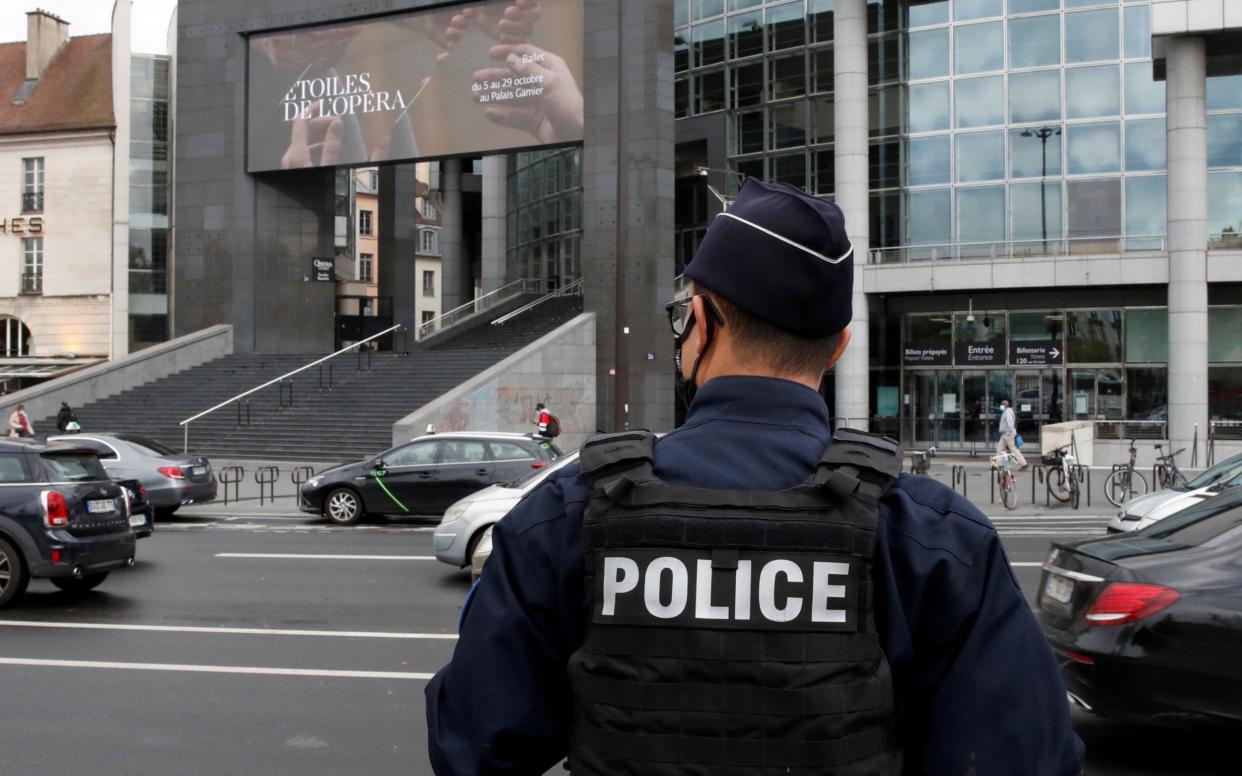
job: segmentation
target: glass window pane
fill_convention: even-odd
[[[1010,0],[1009,5],[1011,14],[1017,14],[1054,9],[1060,8],[1060,0]]]
[[[906,234],[904,243],[911,246],[928,245],[948,245],[951,241],[951,191],[947,189],[922,190],[906,192]]]
[[[724,9],[724,0],[693,0],[693,19],[696,21],[722,14]]]
[[[1207,78],[1207,109],[1212,110],[1238,109],[1242,107],[1242,75],[1233,75],[1229,76],[1215,76]]]
[[[1167,185],[1166,176],[1153,176],[1131,177],[1125,180],[1126,203],[1125,232],[1127,237],[1163,237],[1167,231]]]
[[[822,42],[831,41],[834,36],[834,20],[835,0],[808,0],[808,17],[811,28],[811,37],[814,42]]]
[[[1165,122],[1161,119],[1126,122],[1126,171],[1164,170],[1166,166],[1166,137]]]
[[[868,30],[870,34],[876,34],[895,31],[901,27],[901,19],[900,6],[907,4],[898,0],[867,0],[868,22]]]
[[[956,20],[966,20],[1003,15],[1003,0],[957,0],[954,4],[954,16]]]
[[[806,113],[805,102],[800,100],[789,103],[773,106],[769,109],[770,123],[769,147],[775,149],[802,146],[806,144]]]
[[[735,12],[762,5],[763,0],[730,0],[729,5],[729,12]]]
[[[811,142],[817,144],[833,141],[835,133],[834,119],[835,115],[834,102],[831,96],[817,98],[813,98],[811,102],[812,135]]]
[[[914,80],[949,75],[949,28],[940,28],[931,30],[910,33],[908,39],[907,61],[908,65],[908,78]]]
[[[724,31],[724,23],[722,19],[711,23],[698,25],[693,28],[693,42],[694,56],[693,67],[699,67],[721,63],[725,60]]]
[[[764,88],[763,63],[759,61],[732,69],[733,107],[737,108],[761,105],[764,98]]]
[[[677,27],[683,26],[688,23],[689,17],[689,0],[675,0],[673,4],[674,6],[674,25]]]
[[[1004,120],[1003,78],[998,76],[982,78],[963,79],[955,82],[956,98],[956,118],[958,127],[975,127],[1002,124]]]
[[[1061,116],[1061,91],[1060,70],[1043,71],[1012,74],[1010,78],[1009,101],[1011,122],[1018,123],[1059,120]]]
[[[1067,145],[1068,174],[1083,174],[1107,172],[1115,172],[1120,170],[1120,132],[1119,125],[1115,123],[1072,125],[1066,128],[1068,136]]]
[[[1005,191],[1003,186],[977,188],[971,187],[958,189],[958,242],[963,244],[996,242],[1005,240]],[[979,246],[981,250],[969,252],[977,254],[985,254],[990,252],[990,247]]]
[[[1242,172],[1215,172],[1208,175],[1208,232],[1213,245],[1235,249],[1242,248],[1242,188]]]
[[[1004,135],[1001,131],[992,132],[960,134],[956,136],[957,148],[957,181],[964,182],[1004,179],[1005,175],[1004,152]]]
[[[689,81],[685,78],[679,78],[675,80],[675,118],[683,118],[689,115]]]
[[[1165,81],[1157,81],[1153,78],[1151,61],[1125,64],[1125,113],[1130,114],[1145,114],[1164,113],[1166,109],[1165,90]]]
[[[1119,59],[1118,9],[1104,9],[1065,15],[1066,35],[1066,61],[1070,63],[1115,59]]]
[[[1068,359],[1074,363],[1119,363],[1122,357],[1121,346],[1121,310],[1088,310],[1086,311],[1068,311],[1066,317]]]
[[[1060,15],[1054,14],[1012,20],[1009,25],[1010,51],[1009,55],[1010,67],[1019,68],[1061,64],[1061,42]]]
[[[1151,56],[1151,35],[1150,14],[1148,5],[1124,8],[1124,32],[1125,42],[1124,53],[1126,58],[1141,58]]]
[[[805,13],[803,0],[798,0],[794,2],[778,6],[769,6],[767,10],[767,24],[769,32],[768,41],[769,50],[772,51],[805,45]]]
[[[1119,95],[1120,91],[1119,68],[1111,65],[1107,66],[1066,69],[1067,113],[1069,118],[1081,118],[1116,115],[1120,113]]]
[[[806,189],[807,184],[806,173],[806,163],[805,154],[801,151],[795,154],[789,154],[778,156],[772,158],[772,180],[788,184],[800,189]]]
[[[814,155],[815,192],[819,195],[831,195],[835,189],[835,150],[831,148],[817,150]]]
[[[1233,306],[1229,307],[1210,308],[1208,312],[1209,328],[1209,361],[1214,363],[1225,362],[1242,362],[1242,338],[1235,335],[1242,329],[1242,307]],[[1238,379],[1230,386],[1233,393],[1238,394],[1237,386],[1242,384],[1242,370],[1239,370]],[[1242,395],[1238,395],[1239,409],[1242,409]],[[1238,415],[1242,419],[1242,412]]]
[[[1003,69],[1003,26],[1000,21],[981,24],[963,25],[955,27],[955,72],[959,74],[975,73]]]
[[[1079,238],[1113,238],[1119,236],[1121,231],[1121,188],[1119,179],[1102,180],[1067,180],[1068,237],[1072,239]]]
[[[894,85],[873,91],[869,95],[869,120],[870,136],[874,137],[897,134],[900,130],[901,107],[900,86]]]
[[[760,111],[742,112],[735,114],[734,135],[734,153],[743,154],[764,150],[764,111]]]
[[[675,72],[684,72],[690,68],[689,60],[690,46],[689,48],[690,32],[688,29],[674,31],[674,50]]]
[[[1059,128],[1049,127],[1015,129],[1010,132],[1012,178],[1022,178],[1056,176],[1061,175],[1061,136]]]
[[[894,35],[889,35],[879,38],[871,38],[868,47],[868,57],[869,63],[868,76],[869,84],[874,86],[883,83],[896,82],[900,80],[900,36]]]
[[[694,93],[695,113],[700,114],[725,109],[725,75],[723,69],[695,76],[695,88]]]
[[[908,105],[907,130],[912,133],[941,130],[950,128],[949,99],[949,82],[931,83],[908,86]]]
[[[762,11],[755,12],[729,17],[728,24],[730,56],[734,58],[739,58],[763,53],[763,36]]]
[[[771,100],[800,96],[804,94],[806,85],[805,58],[801,52],[795,55],[773,59],[770,64],[771,72]]]
[[[940,135],[928,137],[907,139],[907,185],[914,186],[946,183],[950,182],[951,169],[950,164],[950,135]]]
[[[1238,386],[1242,384],[1242,367],[1210,367],[1209,372],[1208,395],[1209,415],[1212,420],[1242,420],[1242,392],[1238,392]]]
[[[1011,239],[1018,242],[1061,238],[1062,197],[1060,180],[1045,181],[1010,185],[1010,205]],[[1026,245],[1019,249],[1026,251]]]
[[[1207,129],[1208,141],[1208,163],[1210,167],[1242,167],[1242,115],[1223,115],[1209,116]]]
[[[914,27],[945,23],[950,20],[949,7],[949,0],[937,0],[932,2],[915,5],[911,4],[908,9],[908,23],[910,27]]]
[[[815,49],[811,53],[812,81],[812,90],[816,93],[832,92],[834,88],[834,53],[831,47]]]
[[[1141,419],[1155,421],[1164,421],[1167,417],[1168,385],[1166,368],[1133,368],[1126,370],[1126,417],[1130,419]]]

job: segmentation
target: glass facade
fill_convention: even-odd
[[[168,308],[169,204],[168,158],[169,152],[169,59],[161,56],[136,55],[131,58],[131,98],[129,280],[129,348],[131,352],[166,341],[169,335]]]
[[[581,278],[580,250],[582,220],[581,148],[518,152],[511,157],[507,196],[508,265],[512,280],[523,278],[544,281],[551,290]]]

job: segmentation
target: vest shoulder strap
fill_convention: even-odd
[[[653,472],[655,434],[645,430],[593,435],[585,442],[582,448],[580,459],[583,474],[587,476],[594,488],[602,488],[609,493],[622,479],[634,484],[659,482]]]
[[[859,495],[869,501],[877,501],[897,479],[901,470],[900,446],[897,441],[889,437],[841,427],[833,434],[833,443],[826,449],[814,475],[810,478],[810,484],[827,488],[840,497]]]

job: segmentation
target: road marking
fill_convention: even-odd
[[[419,555],[375,555],[353,554],[314,554],[292,553],[218,553],[213,557],[233,559],[291,559],[314,560],[369,560],[392,561],[431,561],[436,560],[435,556]]]
[[[457,634],[348,631],[213,627],[199,626],[180,626],[32,621],[6,620],[0,619],[0,626],[40,628],[186,633],[233,635],[296,636],[374,639],[437,640],[457,640]]]
[[[1034,562],[1012,562],[1009,564],[1013,567],[1042,567],[1044,562],[1036,561]]]
[[[305,669],[234,666],[142,663],[14,658],[0,658],[0,665],[70,668],[86,668],[173,672],[256,675],[343,678],[389,679],[406,680],[429,680],[435,675],[427,673],[362,671]]]

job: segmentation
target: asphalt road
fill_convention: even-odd
[[[431,560],[429,522],[346,529],[308,527],[306,519],[235,518],[225,523],[202,520],[165,529],[140,543],[138,566],[112,575],[96,592],[74,599],[43,582],[33,582],[24,604],[0,615],[0,775],[86,773],[101,776],[206,774],[248,775],[428,774],[422,693],[428,677],[451,656],[456,617],[468,586],[468,576]],[[1077,724],[1089,750],[1088,776],[1123,776],[1232,773],[1233,747],[1223,737],[1148,730],[1080,717]],[[1100,533],[1101,519],[1078,515],[1064,520],[998,520],[1017,577],[1028,597],[1033,597],[1050,538]]]

